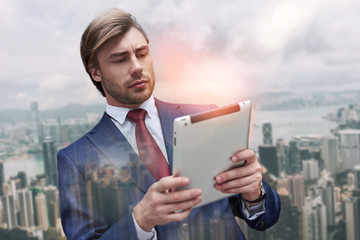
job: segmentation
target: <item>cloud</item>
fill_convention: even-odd
[[[42,91],[51,91],[60,90],[60,91],[65,87],[69,85],[72,79],[70,76],[58,75],[51,75],[39,83],[39,90]]]
[[[354,0],[334,1],[318,1],[310,0],[278,1],[264,0],[258,1],[232,0],[220,2],[216,0],[183,1],[147,0],[134,1],[130,0],[88,1],[49,1],[3,0],[0,9],[0,30],[3,34],[0,40],[0,91],[1,108],[10,107],[29,107],[26,99],[39,101],[39,106],[56,107],[72,102],[86,103],[103,102],[103,98],[98,93],[83,69],[79,53],[79,44],[81,35],[86,26],[94,17],[107,8],[120,7],[134,14],[150,36],[150,45],[156,69],[157,83],[155,94],[165,100],[188,102],[229,102],[235,98],[264,91],[268,88],[274,89],[307,90],[326,86],[335,88],[341,83],[342,88],[353,88],[359,79],[360,39],[360,29],[356,27],[359,21],[360,2]]]
[[[23,91],[24,92],[19,92],[15,94],[9,96],[9,99],[14,100],[28,100],[29,98],[29,97],[28,93]]]

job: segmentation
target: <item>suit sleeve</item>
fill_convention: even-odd
[[[235,216],[237,216],[245,220],[250,227],[261,231],[265,230],[270,227],[276,223],[278,219],[280,214],[281,204],[280,199],[276,191],[274,190],[263,180],[263,185],[265,189],[266,194],[265,203],[265,212],[257,218],[251,220],[243,217],[242,211],[241,196],[234,197],[230,197],[229,200],[230,205]]]
[[[63,150],[58,153],[59,187],[61,218],[63,228],[68,240],[106,239],[137,239],[136,232],[132,217],[131,211],[120,219],[110,226],[108,225],[103,217],[95,216],[94,212],[89,209],[89,202],[92,198],[88,196],[87,184],[84,178],[68,154]]]

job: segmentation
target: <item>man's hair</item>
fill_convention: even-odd
[[[115,37],[121,36],[128,32],[130,28],[134,27],[143,35],[147,42],[149,42],[147,35],[143,29],[137,21],[134,16],[120,9],[111,9],[104,12],[92,21],[88,26],[84,32],[81,39],[80,47],[80,51],[83,64],[93,83],[96,87],[102,94],[105,98],[105,94],[101,83],[94,80],[89,70],[90,67],[94,67],[99,69],[99,65],[97,57],[97,54],[99,50],[106,42]]]

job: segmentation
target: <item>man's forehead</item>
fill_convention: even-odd
[[[146,47],[148,44],[145,38],[141,32],[139,32],[136,28],[132,28],[123,35],[115,37],[104,44],[104,49],[106,49],[111,52],[118,52],[134,50]]]

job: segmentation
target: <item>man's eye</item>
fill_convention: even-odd
[[[125,57],[123,58],[117,59],[113,62],[119,63],[126,62],[128,58],[129,57]]]
[[[143,51],[145,52],[139,52],[137,55],[137,57],[141,58],[146,56],[147,54],[147,52]]]

